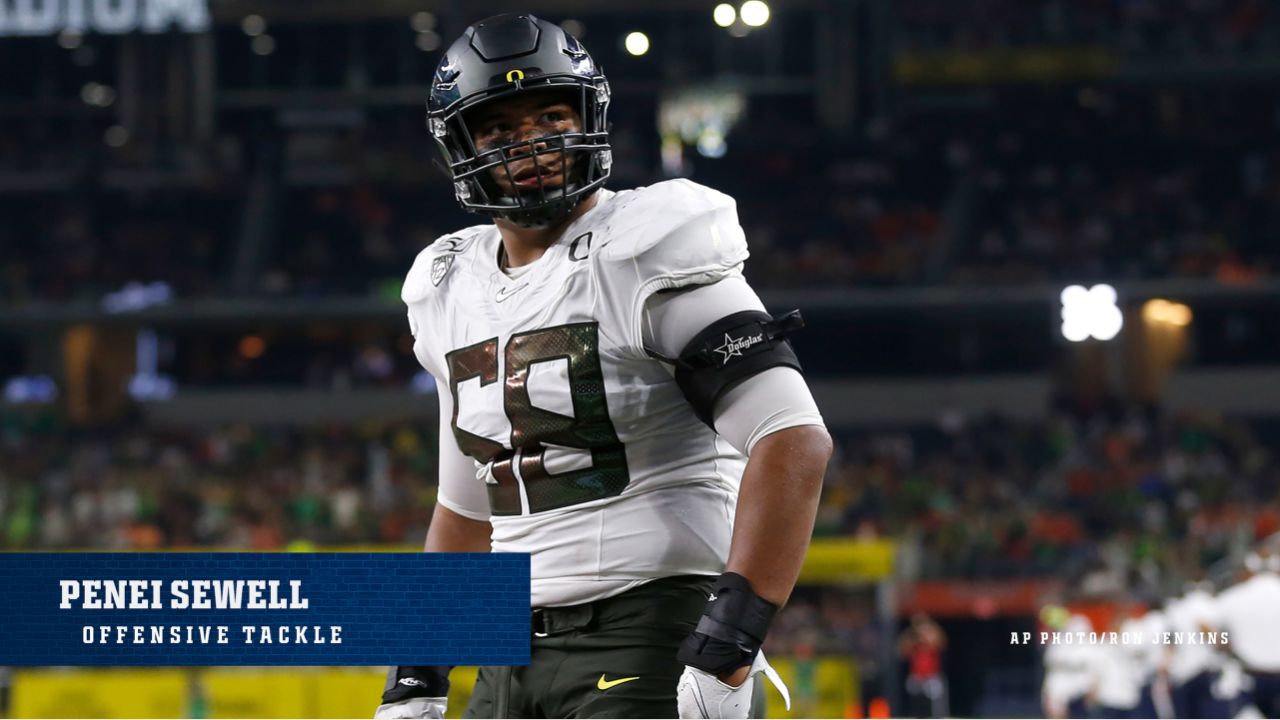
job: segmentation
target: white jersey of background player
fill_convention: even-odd
[[[1072,704],[1086,697],[1092,688],[1094,681],[1093,669],[1096,664],[1098,655],[1097,646],[1088,644],[1087,635],[1092,629],[1092,624],[1086,616],[1076,614],[1069,617],[1061,628],[1062,635],[1072,634],[1072,642],[1052,643],[1046,646],[1044,657],[1044,677],[1042,691],[1043,708],[1047,717],[1062,718],[1070,717],[1069,709]],[[1076,633],[1084,633],[1086,637],[1082,643]]]
[[[1182,634],[1183,642],[1175,642],[1165,645],[1170,658],[1168,668],[1170,682],[1176,686],[1186,683],[1198,675],[1206,673],[1213,675],[1222,670],[1222,659],[1215,646],[1207,642],[1208,638],[1200,635],[1207,628],[1211,628],[1214,615],[1214,597],[1203,587],[1193,585],[1180,597],[1168,602],[1164,611],[1169,631]]]
[[[532,552],[534,606],[576,604],[610,596],[654,577],[718,573],[727,556],[738,483],[745,460],[743,454],[693,414],[669,370],[652,356],[678,357],[679,342],[729,312],[764,308],[740,276],[747,249],[732,198],[689,181],[675,180],[636,190],[603,193],[596,206],[567,228],[562,239],[534,263],[504,273],[498,266],[500,238],[494,225],[476,226],[438,240],[421,253],[403,286],[418,359],[437,378],[441,397],[441,504],[468,518],[492,521],[494,552]],[[710,283],[701,301],[667,312],[656,292]],[[745,450],[776,426],[721,428]],[[546,450],[510,449],[511,440],[528,434]],[[803,382],[794,371],[780,367],[772,372]],[[484,464],[463,453],[494,456]],[[723,353],[740,352],[728,338]],[[806,421],[821,424],[816,408]]]
[[[1117,642],[1100,642],[1096,647],[1097,657],[1091,668],[1094,676],[1092,694],[1093,700],[1109,712],[1117,712],[1126,716],[1136,709],[1141,699],[1144,671],[1140,652],[1139,633],[1139,621],[1133,618],[1126,618],[1115,628],[1122,640]],[[1133,644],[1123,643],[1124,633],[1131,633]]]
[[[1251,555],[1246,564],[1250,577],[1222,591],[1215,599],[1210,613],[1211,624],[1215,629],[1228,633],[1230,649],[1251,671],[1280,674],[1280,575],[1268,566],[1266,560],[1256,555]]]
[[[1167,671],[1169,659],[1166,645],[1163,640],[1163,633],[1169,629],[1168,622],[1163,610],[1155,609],[1144,613],[1140,618],[1126,620],[1125,625],[1130,633],[1138,635],[1141,642],[1128,646],[1140,671],[1139,677],[1144,693],[1150,693],[1150,702],[1154,707],[1158,717],[1167,718],[1174,715]]]

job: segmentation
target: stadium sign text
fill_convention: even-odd
[[[66,31],[81,33],[92,31],[107,34],[122,34],[139,30],[150,33],[165,32],[175,27],[186,32],[203,32],[211,26],[207,0],[0,0],[0,36],[35,36],[52,35]]]

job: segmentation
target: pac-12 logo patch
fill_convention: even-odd
[[[431,278],[433,285],[438,286],[451,267],[454,257],[450,255],[435,258],[432,265],[431,272]]]

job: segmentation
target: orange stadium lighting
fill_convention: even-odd
[[[1185,304],[1159,298],[1150,300],[1144,304],[1142,312],[1144,320],[1150,323],[1162,324],[1177,327],[1186,327],[1191,323],[1193,316],[1191,309]]]
[[[262,357],[266,349],[266,343],[261,337],[254,335],[249,335],[242,338],[239,343],[238,348],[240,355],[247,359],[256,359]]]

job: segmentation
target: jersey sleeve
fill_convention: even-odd
[[[447,385],[439,386],[439,486],[437,502],[455,513],[473,520],[486,521],[490,518],[491,511],[487,492],[483,481],[477,478],[475,463],[459,449],[453,434],[451,424],[453,409],[452,397]]]
[[[792,367],[774,367],[747,378],[725,392],[715,405],[714,424],[717,433],[743,454],[750,455],[755,445],[761,438],[783,429],[807,425],[824,425],[823,418],[802,375]],[[734,275],[712,284],[650,297],[644,314],[642,331],[646,347],[664,358],[676,358],[687,344],[707,327],[722,318],[746,310],[764,311],[764,305],[743,277]]]
[[[440,287],[450,267],[443,264],[455,262],[458,246],[458,236],[447,236],[430,245],[419,254],[403,285],[401,296],[406,305],[410,330],[414,338],[414,353],[420,364],[435,378],[439,400],[439,460],[437,501],[446,508],[472,520],[487,521],[491,514],[486,490],[483,481],[477,479],[474,461],[459,449],[452,431],[453,403],[447,371],[442,364],[442,354],[432,345],[431,318],[438,307]]]
[[[620,333],[625,344],[637,354],[644,354],[642,323],[646,301],[657,292],[713,283],[740,273],[748,254],[745,236],[739,222],[734,200],[727,195],[686,180],[672,180],[635,191],[609,224],[599,256],[602,289],[607,305],[604,310]]]
[[[461,261],[482,231],[490,226],[478,225],[466,228],[456,233],[439,237],[418,254],[402,286],[401,293],[402,301],[409,307],[446,291],[454,261]]]
[[[415,310],[422,311],[421,304],[410,304],[409,309],[410,328],[415,338],[414,351],[419,363],[435,378],[439,403],[439,434],[438,491],[437,502],[464,517],[475,520],[488,520],[491,513],[484,482],[477,478],[474,461],[459,449],[452,430],[453,401],[447,374],[437,361],[437,356],[430,346],[430,334],[422,330],[423,320]]]
[[[420,252],[402,287],[401,297],[406,306],[408,323],[411,334],[414,338],[414,353],[420,365],[434,376],[438,387],[448,388],[448,378],[437,358],[431,343],[431,315],[436,298],[433,295],[428,269],[433,263],[436,256],[429,247]]]

